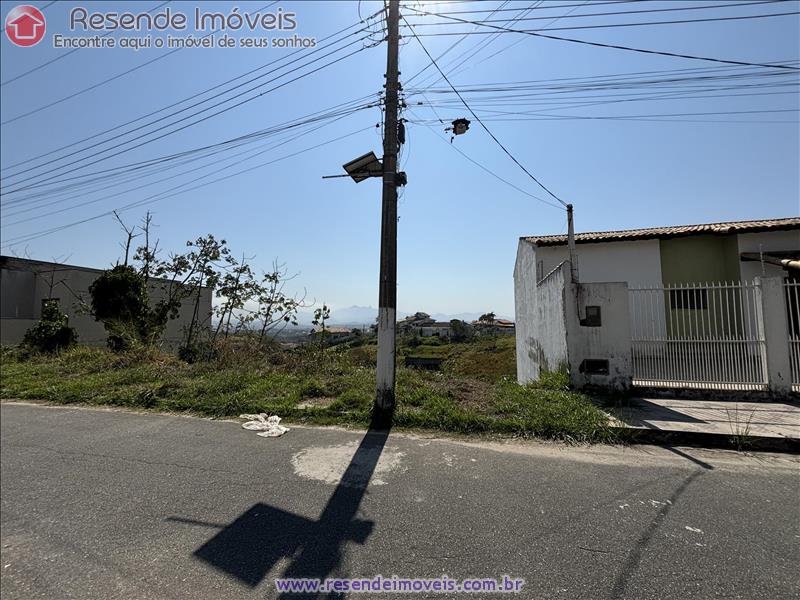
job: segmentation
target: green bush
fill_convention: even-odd
[[[148,341],[149,328],[147,323],[148,303],[148,295],[144,278],[139,275],[133,267],[126,265],[119,265],[102,273],[89,287],[92,310],[96,320],[102,322],[108,333],[108,345],[112,350],[121,351]]]
[[[42,310],[42,316],[38,323],[26,331],[21,345],[28,350],[44,353],[52,353],[74,346],[77,342],[77,333],[75,329],[68,326],[68,317],[60,310],[57,301],[45,301]]]

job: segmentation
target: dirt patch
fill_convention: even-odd
[[[304,400],[297,404],[297,408],[303,409],[318,408],[325,408],[331,405],[336,399],[335,397],[315,397],[313,398],[308,398]]]

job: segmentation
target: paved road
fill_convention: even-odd
[[[264,439],[232,422],[125,412],[3,403],[2,410],[2,598],[276,598],[273,577],[403,576],[408,577],[498,577],[505,574],[526,579],[521,598],[676,598],[796,598],[800,593],[800,481],[796,456],[747,457],[725,452],[654,449],[575,448],[531,443],[470,443],[394,433],[388,436],[319,428],[294,428],[282,438]],[[457,594],[430,594],[417,597],[453,597]]]

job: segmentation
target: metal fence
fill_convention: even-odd
[[[788,279],[784,281],[784,287],[786,295],[787,320],[790,357],[791,376],[792,386],[795,391],[800,391],[800,281]]]
[[[755,282],[712,282],[629,288],[631,320],[633,384],[643,386],[735,390],[762,390],[767,388],[766,354],[760,285]]]

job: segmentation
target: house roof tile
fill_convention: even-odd
[[[576,243],[594,243],[618,241],[628,241],[650,239],[660,239],[693,235],[712,234],[750,233],[774,230],[800,230],[800,217],[790,217],[778,219],[756,220],[673,226],[611,231],[577,233],[575,237]],[[552,246],[563,245],[567,243],[567,235],[546,235],[542,236],[523,236],[522,239],[540,246]]]

